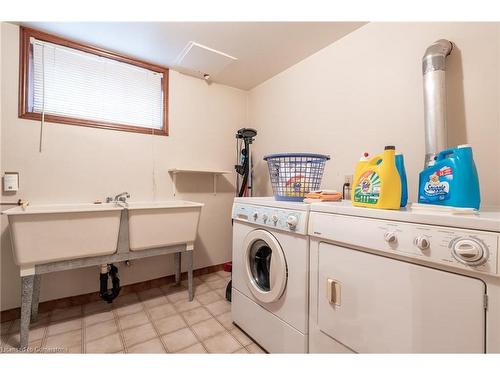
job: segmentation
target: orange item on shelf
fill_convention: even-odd
[[[342,195],[340,192],[333,190],[317,190],[319,191],[314,191],[310,192],[305,195],[305,199],[309,200],[326,201],[339,201],[342,199]]]

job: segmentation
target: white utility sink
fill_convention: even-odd
[[[194,202],[178,200],[174,201],[136,202],[128,202],[129,222],[129,240],[130,250],[137,251],[148,249],[185,243],[193,243],[196,238],[201,210],[203,204]]]
[[[121,212],[123,208],[113,203],[107,204],[65,204],[43,205],[30,205],[25,208],[19,207],[12,208],[3,212],[8,218],[15,262],[21,267],[25,267],[62,260],[112,254],[117,251],[117,246],[120,223]]]
[[[143,250],[186,243],[192,245],[196,238],[200,214],[203,204],[185,201],[152,201],[148,202],[106,203],[100,204],[29,205],[25,208],[19,207],[12,208],[3,212],[8,218],[15,262],[22,268],[28,268],[38,264],[43,264],[58,261],[113,254],[117,252],[120,229],[121,213],[126,208],[128,212],[128,227],[129,249],[133,251]]]

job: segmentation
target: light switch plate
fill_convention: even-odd
[[[19,173],[17,172],[5,172],[3,178],[3,191],[6,192],[14,192],[18,191],[19,187]]]

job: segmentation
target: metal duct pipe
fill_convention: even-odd
[[[433,165],[435,155],[447,147],[446,112],[446,72],[446,58],[451,52],[453,48],[452,42],[442,39],[435,42],[427,48],[422,59],[422,65],[424,85],[424,104],[425,126],[425,166]]]

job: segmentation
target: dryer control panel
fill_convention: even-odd
[[[310,216],[309,235],[352,246],[405,256],[459,268],[472,270],[496,275],[500,273],[498,254],[498,235],[493,233],[464,229],[373,219],[342,215],[317,213],[313,212]]]
[[[307,212],[303,211],[254,205],[235,203],[233,206],[232,219],[243,221],[263,227],[273,228],[295,233],[303,234],[307,234]]]

